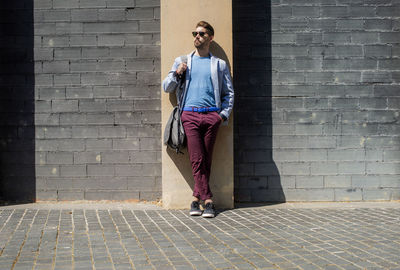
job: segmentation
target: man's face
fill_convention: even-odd
[[[195,31],[198,32],[202,32],[206,33],[202,36],[199,35],[201,34],[197,34],[194,38],[194,46],[198,49],[200,49],[209,48],[211,41],[212,43],[213,36],[210,36],[206,29],[203,27],[199,27],[201,26],[197,27]]]

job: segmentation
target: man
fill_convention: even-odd
[[[218,130],[221,123],[227,124],[231,112],[233,107],[234,93],[230,73],[226,62],[214,56],[210,53],[209,48],[214,36],[214,29],[210,24],[204,21],[200,21],[196,26],[196,30],[192,32],[194,39],[195,50],[187,56],[187,63],[180,57],[176,58],[171,70],[163,82],[163,88],[165,92],[173,92],[178,88],[180,77],[185,76],[185,84],[180,97],[182,112],[181,119],[186,134],[189,157],[191,162],[193,176],[195,184],[193,192],[193,201],[191,205],[190,215],[208,217],[215,217],[215,207],[212,200],[212,193],[209,185],[209,181],[212,159],[212,153]],[[204,201],[205,205],[204,213],[200,209],[200,200]]]

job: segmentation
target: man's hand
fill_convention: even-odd
[[[182,63],[178,66],[178,70],[177,68],[176,72],[178,75],[182,75],[186,70],[187,69],[187,65],[186,63]]]

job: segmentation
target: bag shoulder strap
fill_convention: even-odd
[[[185,75],[182,80],[179,82],[177,91],[175,92],[176,94],[177,104],[180,111],[181,113],[181,105],[184,94],[185,82]],[[187,63],[188,57],[187,59],[187,55],[181,55],[180,57],[181,63]]]

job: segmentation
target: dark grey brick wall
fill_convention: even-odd
[[[74,1],[48,0],[34,0],[34,61],[35,66],[36,182],[37,200],[44,200],[124,200],[128,199],[155,200],[159,198],[161,193],[160,135],[160,32],[159,1],[78,0]]]
[[[399,16],[400,2],[396,0],[375,1],[363,0],[358,1],[342,0],[296,0],[250,1],[234,0],[234,72],[237,97],[235,112],[235,196],[237,201],[351,201],[374,200],[398,200],[400,196],[400,39]]]

